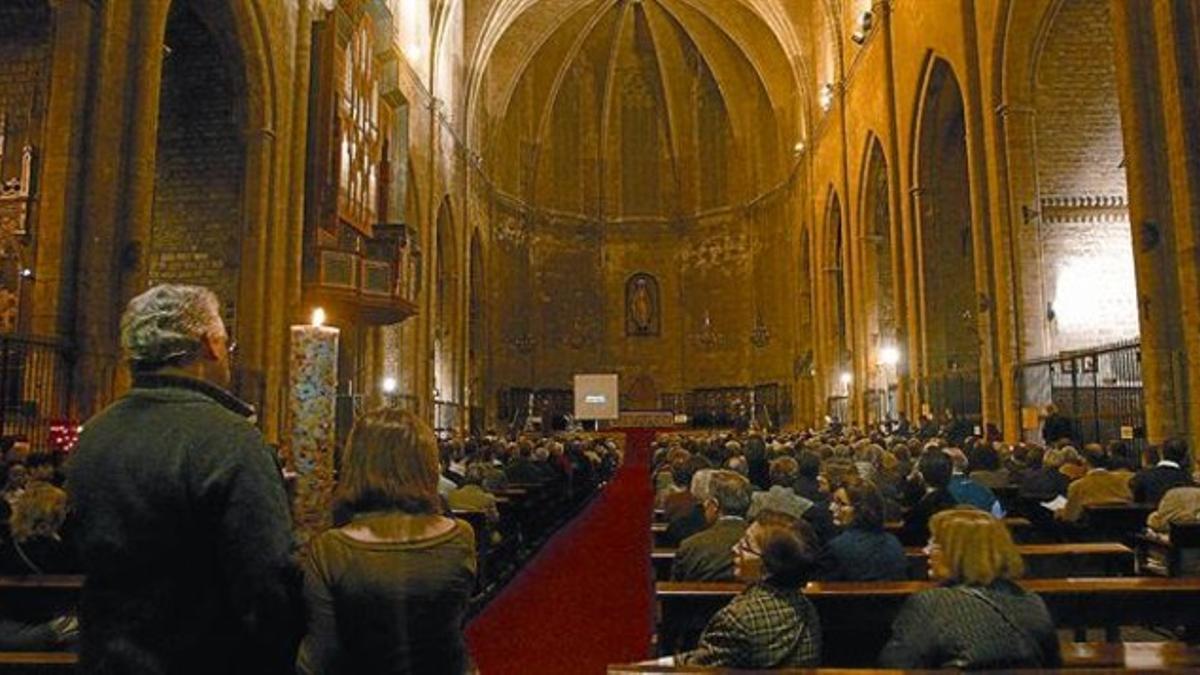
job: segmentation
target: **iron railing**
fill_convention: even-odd
[[[55,339],[5,335],[0,337],[0,434],[9,437],[24,437],[35,447],[46,447],[51,425],[57,422],[67,421],[71,414],[71,401],[72,353],[65,344]]]
[[[1124,437],[1136,447],[1144,447],[1146,426],[1141,361],[1140,340],[1135,340],[1090,349],[1063,353],[1056,356],[1024,362],[1020,367],[1019,380],[1023,408],[1043,411],[1047,404],[1054,403],[1061,414],[1069,418],[1073,425],[1073,439],[1079,443],[1103,442]],[[1040,429],[1027,431],[1040,437]]]

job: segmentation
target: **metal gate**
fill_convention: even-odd
[[[1073,424],[1073,438],[1079,443],[1100,442],[1124,438],[1140,449],[1145,445],[1145,413],[1141,363],[1140,341],[1136,340],[1087,350],[1063,353],[1058,356],[1022,363],[1019,380],[1023,408],[1043,411],[1047,404],[1054,403],[1062,414],[1070,418]],[[1040,439],[1039,429],[1031,434]]]

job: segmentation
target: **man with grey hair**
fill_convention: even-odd
[[[135,380],[131,391],[86,423],[69,466],[67,486],[77,524],[79,552],[87,576],[81,599],[81,668],[90,673],[291,673],[304,618],[288,502],[275,456],[249,420],[253,409],[229,392],[231,342],[219,313],[219,303],[212,291],[195,286],[160,285],[132,299],[121,321],[121,342]]]
[[[730,581],[734,580],[732,547],[739,541],[747,528],[745,516],[751,502],[751,487],[749,481],[740,474],[726,470],[714,470],[709,475],[707,496],[701,500],[701,507],[708,525],[706,529],[683,540],[677,552],[672,569],[672,579],[680,581]]]

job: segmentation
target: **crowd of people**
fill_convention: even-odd
[[[229,393],[231,344],[214,294],[196,286],[158,286],[132,300],[121,325],[122,344],[133,373],[133,388],[87,424],[68,460],[14,440],[1,445],[0,572],[10,574],[84,573],[77,615],[54,602],[6,603],[0,614],[0,650],[44,650],[77,645],[85,673],[273,673],[466,672],[472,668],[461,630],[479,567],[476,532],[454,512],[475,511],[499,519],[496,492],[507,486],[554,483],[581,494],[609,478],[623,459],[612,440],[576,436],[439,439],[415,413],[385,408],[358,419],[339,458],[331,528],[298,547],[279,459],[251,422],[252,408]],[[911,597],[898,615],[880,664],[899,667],[1055,666],[1060,660],[1053,625],[1042,601],[1015,583],[1023,564],[1003,519],[1006,509],[994,490],[1016,487],[1019,510],[1042,514],[1045,527],[1073,528],[1088,504],[1135,501],[1156,504],[1147,526],[1165,532],[1173,522],[1196,520],[1200,499],[1183,441],[1171,440],[1140,455],[1125,445],[1004,445],[992,434],[976,438],[953,416],[935,428],[931,420],[870,430],[833,425],[823,431],[665,436],[655,443],[653,476],[669,537],[678,547],[671,576],[686,581],[745,580],[747,589],[702,628],[697,648],[679,656],[683,663],[763,668],[817,664],[821,653],[820,617],[802,590],[808,580],[885,581],[907,578],[906,545],[926,545],[930,575],[943,583]]]
[[[1053,624],[1042,601],[1012,582],[1022,573],[1022,561],[1004,520],[1006,508],[994,491],[1003,488],[1018,495],[1013,508],[1055,537],[1086,526],[1082,519],[1087,505],[1136,502],[1156,505],[1146,525],[1164,533],[1171,523],[1200,521],[1200,488],[1190,473],[1186,443],[1173,439],[1140,455],[1121,441],[1075,447],[1066,439],[1045,446],[1030,444],[1007,445],[996,439],[969,435],[950,441],[960,425],[942,425],[933,434],[926,423],[914,428],[894,424],[870,430],[832,425],[826,430],[776,434],[738,433],[665,436],[657,442],[654,461],[656,504],[666,520],[666,543],[677,547],[670,577],[678,581],[748,581],[752,584],[704,627],[696,650],[679,655],[684,663],[757,668],[817,665],[820,652],[819,618],[800,590],[806,581],[900,581],[909,578],[904,546],[926,546],[929,574],[942,584],[911,597],[894,623],[892,639],[880,656],[880,664],[893,667],[1052,667],[1060,662]]]
[[[133,375],[133,388],[86,424],[71,454],[32,451],[26,442],[1,445],[3,498],[0,502],[0,573],[16,575],[70,573],[86,575],[80,597],[55,606],[57,594],[26,594],[0,608],[0,651],[77,650],[83,673],[286,673],[465,672],[474,670],[461,632],[480,566],[475,530],[455,514],[477,510],[493,522],[500,518],[494,492],[512,484],[587,497],[620,466],[622,450],[610,439],[583,436],[442,439],[415,413],[389,407],[357,419],[344,449],[339,449],[330,527],[301,546],[293,527],[288,490],[279,456],[252,423],[254,410],[229,392],[231,346],[214,293],[201,287],[163,284],[131,300],[121,322],[121,343]]]

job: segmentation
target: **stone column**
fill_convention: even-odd
[[[131,115],[132,81],[130,66],[135,59],[134,14],[131,2],[104,3],[98,10],[97,32],[99,44],[94,53],[88,75],[92,80],[93,91],[86,134],[81,212],[87,220],[81,224],[79,259],[76,277],[76,305],[74,319],[74,333],[79,354],[75,375],[78,413],[81,418],[89,417],[112,398],[114,380],[120,367],[117,325],[123,306],[119,283],[120,271],[137,252],[125,246],[120,224],[125,182],[125,168],[130,159],[127,153],[128,120]]]
[[[912,229],[910,220],[906,225],[905,218],[912,215],[905,212],[904,183],[902,177],[899,142],[899,114],[897,106],[894,42],[892,33],[891,2],[876,3],[881,23],[880,34],[883,41],[887,114],[889,128],[887,140],[890,238],[892,245],[891,257],[896,339],[901,358],[896,368],[897,377],[896,404],[898,412],[906,412],[911,421],[915,422],[913,375],[915,371],[915,337],[907,320],[911,311],[910,292],[914,284],[907,276],[912,269],[907,236]]]
[[[909,190],[905,225],[906,239],[904,247],[906,262],[905,266],[909,273],[907,288],[907,324],[911,387],[910,393],[911,409],[915,416],[921,413],[923,404],[928,402],[929,396],[927,379],[928,373],[928,360],[926,334],[925,299],[925,287],[923,249],[920,231],[923,218],[925,190],[922,186],[914,185]]]
[[[55,132],[44,134],[36,156],[40,163],[39,180],[42,187],[37,195],[38,229],[32,293],[30,330],[33,334],[43,336],[70,336],[74,329],[75,272],[79,246],[78,204],[82,196],[81,184],[85,169],[83,141],[87,132],[86,87],[90,74],[88,61],[96,41],[93,25],[96,19],[96,9],[84,0],[59,0],[52,4],[54,29],[51,42],[51,68],[44,128]]]
[[[1200,144],[1200,130],[1195,123],[1200,117],[1200,97],[1195,86],[1200,79],[1200,29],[1200,4],[1193,2],[1166,2],[1153,4],[1153,11],[1162,81],[1162,113],[1164,117],[1166,145],[1159,161],[1167,167],[1171,198],[1176,267],[1180,300],[1178,320],[1182,327],[1183,346],[1186,353],[1186,389],[1175,393],[1179,400],[1188,402],[1187,429],[1179,428],[1178,433],[1187,433],[1194,469],[1200,443],[1200,414],[1193,413],[1195,402],[1190,393],[1200,391],[1200,169],[1194,159]]]
[[[1176,269],[1172,200],[1165,152],[1166,134],[1163,118],[1163,98],[1153,20],[1154,3],[1111,1],[1116,54],[1116,69],[1123,133],[1138,295],[1144,393],[1149,442],[1157,443],[1186,429],[1186,395],[1182,370],[1183,346],[1178,277],[1163,271]]]
[[[1025,400],[1024,383],[1019,371],[1022,358],[1047,356],[1049,340],[1046,317],[1047,302],[1042,281],[1044,274],[1041,257],[1039,204],[1034,149],[1035,113],[1030,106],[1005,103],[996,110],[997,142],[1001,146],[995,171],[1000,192],[995,198],[994,236],[998,243],[996,281],[998,290],[1004,289],[1008,308],[1001,322],[1013,328],[1012,348],[1001,353],[1002,391],[1006,441],[1013,442],[1022,436],[1020,411]],[[1040,400],[1030,404],[1048,403]]]

